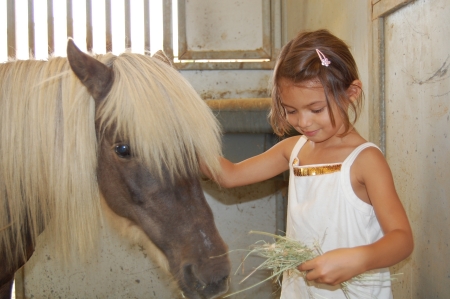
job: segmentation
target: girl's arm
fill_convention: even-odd
[[[275,176],[289,169],[289,165],[288,164],[291,152],[299,138],[299,136],[295,136],[281,141],[263,153],[238,163],[234,163],[222,157],[220,159],[222,170],[217,177],[213,178],[207,168],[200,162],[201,171],[210,178],[215,180],[221,186],[228,188],[246,185],[266,180]]]
[[[372,244],[350,248],[332,250],[317,258],[304,263],[298,269],[302,271],[311,271],[305,276],[308,280],[335,285],[341,283],[369,270],[387,267],[394,265],[408,257],[412,252],[414,246],[412,231],[405,211],[396,191],[391,171],[384,157],[380,151],[374,148],[368,148],[360,153],[352,167],[360,183],[364,185],[384,235],[381,239]]]

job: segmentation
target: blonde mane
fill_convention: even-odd
[[[67,59],[58,57],[43,61],[17,61],[0,64],[0,186],[0,249],[7,248],[8,261],[12,261],[15,255],[26,255],[20,249],[25,243],[24,227],[31,229],[33,245],[42,228],[51,229],[52,240],[59,246],[61,255],[66,259],[73,253],[85,253],[96,245],[101,214],[99,190],[96,178],[97,156],[97,142],[95,128],[95,118],[99,121],[102,129],[116,128],[116,134],[131,145],[133,153],[157,175],[162,176],[161,168],[166,167],[172,179],[180,176],[198,173],[198,156],[215,173],[219,168],[218,158],[221,153],[220,128],[211,111],[190,85],[177,71],[158,59],[143,55],[125,53],[117,57],[111,54],[97,55],[97,59],[114,69],[114,85],[95,115],[94,101],[70,69]]]
[[[161,175],[162,166],[168,168],[171,178],[182,176],[198,172],[198,157],[201,157],[214,173],[219,169],[218,157],[221,152],[220,129],[216,119],[207,105],[178,71],[160,59],[140,54],[123,53],[119,56],[108,55],[99,55],[97,59],[114,69],[114,83],[110,92],[99,108],[97,116],[104,129],[110,127],[114,124],[118,135],[124,136],[134,152],[149,168]]]

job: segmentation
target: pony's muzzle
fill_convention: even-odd
[[[230,264],[227,256],[226,256],[216,260],[211,260],[211,262],[201,268],[196,265],[190,264],[184,266],[184,273],[185,281],[192,290],[193,288],[193,293],[200,298],[205,298],[210,299],[215,298],[228,291],[229,285]]]

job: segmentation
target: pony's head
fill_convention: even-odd
[[[0,293],[9,292],[14,273],[32,254],[37,236],[45,229],[50,231],[54,242],[58,244],[64,256],[87,250],[97,239],[102,197],[113,212],[139,227],[167,258],[170,271],[186,298],[213,298],[227,291],[230,268],[226,245],[218,233],[211,210],[206,201],[199,180],[199,156],[213,172],[219,169],[218,158],[221,154],[220,131],[217,121],[208,107],[180,74],[166,62],[161,54],[156,57],[127,53],[117,56],[110,54],[92,56],[81,52],[70,39],[67,48],[68,59],[54,56],[47,61],[15,61],[0,65],[0,175]]]
[[[116,56],[109,54],[95,58],[81,52],[70,39],[68,45],[68,60],[73,71],[90,93],[95,103],[95,125],[98,143],[98,160],[97,173],[99,188],[109,207],[117,214],[130,220],[142,229],[149,238],[167,258],[170,270],[187,298],[212,298],[226,291],[230,266],[226,255],[227,249],[215,226],[212,212],[206,201],[199,182],[198,157],[202,158],[211,169],[217,170],[220,151],[220,131],[216,120],[210,110],[193,89],[175,69],[158,57],[126,53]]]

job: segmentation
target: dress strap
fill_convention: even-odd
[[[306,142],[309,139],[303,135],[302,135],[297,142],[293,149],[291,153],[289,164],[290,167],[292,167],[293,162],[296,157],[297,157],[299,152],[302,147]]]
[[[354,162],[360,153],[365,149],[370,147],[374,147],[379,149],[374,143],[366,142],[354,149],[350,155],[346,158],[342,164],[341,171],[341,177],[342,187],[345,192],[349,195],[347,199],[349,203],[351,203],[355,208],[368,215],[372,215],[373,211],[373,207],[358,198],[354,191],[352,187],[351,178],[351,167]]]
[[[365,149],[369,147],[374,147],[380,150],[381,151],[378,146],[370,142],[367,142],[360,145],[352,151],[348,157],[346,158],[342,164],[341,172],[343,173],[345,177],[349,176],[351,166],[359,154]]]

